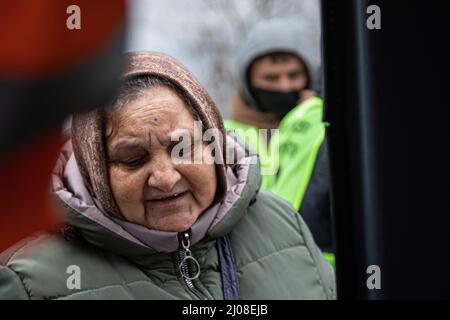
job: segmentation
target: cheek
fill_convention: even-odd
[[[114,197],[116,202],[123,214],[126,214],[130,207],[135,207],[141,204],[141,198],[143,190],[144,178],[142,174],[136,173],[125,172],[125,170],[118,168],[110,168],[110,183],[112,191]]]
[[[202,207],[201,209],[205,209],[211,204],[214,199],[216,191],[217,185],[216,173],[214,164],[200,164],[196,165],[192,164],[190,165],[186,165],[181,168],[180,169],[184,177],[189,184],[194,197],[198,205]]]

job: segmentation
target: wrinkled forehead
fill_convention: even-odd
[[[164,133],[168,134],[179,129],[184,129],[193,130],[195,124],[196,118],[186,102],[171,88],[163,86],[141,89],[134,98],[119,106],[112,109],[109,114],[106,129],[106,136],[108,139],[118,135],[135,135],[154,132],[155,133]]]

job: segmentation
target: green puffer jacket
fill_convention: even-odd
[[[197,292],[208,299],[223,299],[223,292],[216,240],[229,233],[234,254],[238,281],[242,299],[335,299],[334,273],[332,267],[326,262],[302,219],[288,203],[270,193],[259,191],[260,177],[258,164],[250,164],[254,156],[247,153],[239,164],[229,168],[229,188],[225,199],[219,206],[220,217],[216,218],[203,238],[191,246],[192,255],[198,260],[200,267],[200,276],[192,281],[196,294],[191,290],[179,270],[180,259],[177,250],[173,252],[162,252],[140,242],[106,215],[101,213],[94,201],[86,196],[86,190],[80,186],[76,187],[80,177],[69,170],[69,164],[75,160],[69,149],[63,152],[58,162],[53,179],[53,188],[64,203],[64,213],[69,224],[78,231],[72,237],[46,234],[37,235],[21,242],[0,255],[0,299],[198,299]],[[73,282],[74,274],[79,278]]]

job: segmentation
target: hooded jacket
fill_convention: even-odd
[[[53,187],[58,198],[63,203],[64,217],[74,232],[66,232],[65,236],[44,234],[27,239],[1,254],[0,259],[0,299],[199,299],[188,287],[180,274],[177,250],[160,246],[168,241],[164,236],[156,234],[149,241],[154,247],[139,241],[112,218],[101,210],[92,198],[84,185],[72,153],[70,144],[66,144],[54,172]],[[246,153],[235,166],[229,168],[227,178],[229,186],[225,197],[216,210],[215,218],[203,238],[191,247],[192,254],[200,264],[200,277],[193,282],[203,296],[209,299],[223,299],[223,289],[216,240],[228,234],[234,252],[237,278],[242,299],[335,299],[334,273],[331,266],[326,262],[301,217],[284,201],[270,193],[259,191],[260,176],[258,164],[252,164],[252,156]],[[80,269],[80,286],[74,288],[70,286],[71,266]]]
[[[269,53],[278,52],[288,52],[297,56],[304,62],[310,78],[310,87],[320,94],[320,62],[312,50],[311,41],[307,32],[300,32],[298,28],[289,21],[276,19],[259,22],[249,33],[240,46],[237,57],[235,74],[237,75],[239,91],[231,105],[231,119],[225,120],[226,129],[247,130],[257,137],[255,145],[249,146],[256,150],[263,161],[263,168],[280,167],[277,174],[263,177],[262,188],[270,191],[290,202],[295,209],[305,218],[310,226],[314,236],[321,248],[329,252],[333,251],[331,228],[330,186],[328,170],[328,157],[324,150],[325,125],[322,120],[323,102],[317,96],[307,99],[295,107],[280,120],[275,114],[261,111],[256,107],[256,102],[251,92],[248,81],[248,74],[249,68],[255,59]],[[272,142],[268,142],[261,138],[258,132],[258,128],[280,128],[278,148],[280,159],[270,155],[270,150],[275,147]],[[327,255],[333,263],[334,259],[331,255]]]
[[[256,102],[251,92],[247,78],[250,65],[252,64],[255,59],[270,53],[279,52],[286,52],[296,55],[304,63],[310,78],[309,80],[310,88],[320,92],[320,63],[314,59],[317,55],[312,52],[311,43],[310,39],[306,37],[306,33],[298,32],[298,26],[289,21],[277,19],[265,20],[259,23],[253,28],[242,42],[238,50],[235,63],[235,73],[241,95],[246,104],[252,107],[256,107]]]

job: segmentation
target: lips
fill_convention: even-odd
[[[166,195],[156,196],[150,199],[150,201],[159,201],[175,199],[185,193],[186,192],[178,192],[180,193],[175,193],[168,195]]]
[[[175,193],[167,195],[156,196],[147,201],[149,202],[149,203],[154,206],[177,206],[186,196],[188,192],[186,190],[185,192]]]

